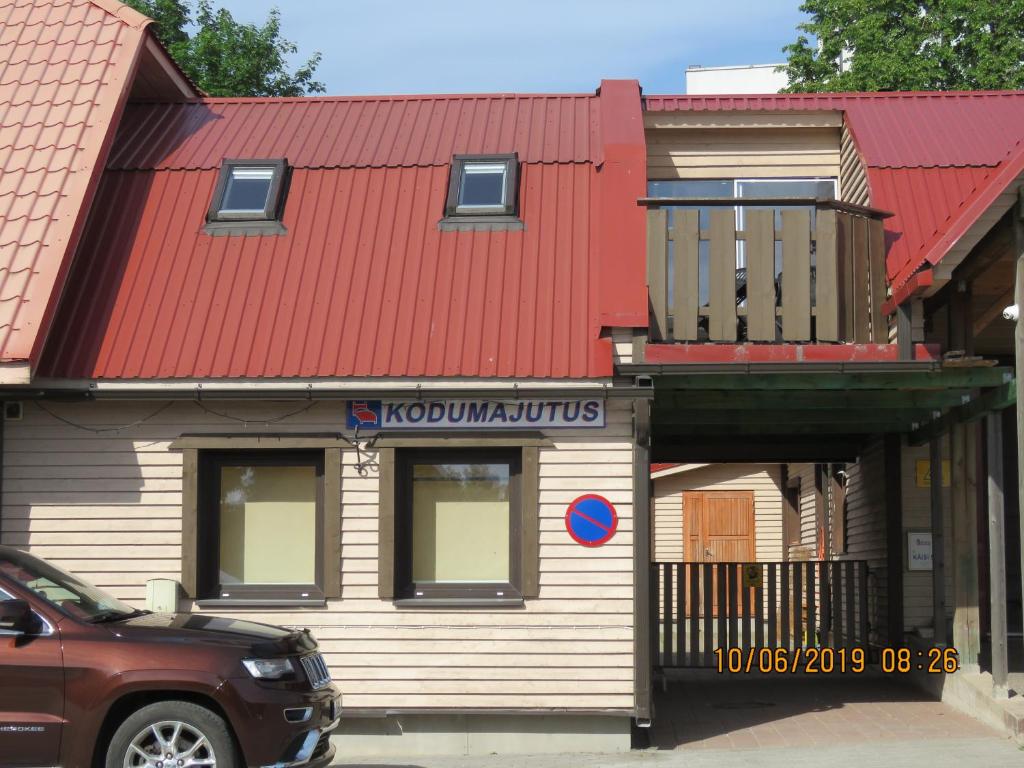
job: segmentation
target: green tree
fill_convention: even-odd
[[[788,90],[797,92],[922,90],[1024,89],[1024,0],[805,0],[800,9],[811,17],[797,27],[802,34],[783,49],[789,58],[785,68],[791,83]]]
[[[279,9],[273,8],[263,25],[247,24],[236,21],[224,8],[215,10],[209,0],[122,0],[154,20],[158,37],[185,72],[202,90],[212,96],[295,96],[325,92],[324,84],[313,79],[322,54],[316,52],[303,64],[290,71],[287,59],[298,51],[294,43],[281,37]]]

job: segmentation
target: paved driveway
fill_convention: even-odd
[[[410,768],[778,768],[1024,768],[1024,749],[983,724],[925,696],[911,685],[879,675],[829,677],[821,676],[721,676],[702,671],[671,682],[667,692],[657,695],[657,716],[646,747],[623,755],[570,755],[506,756],[387,759],[378,761],[342,762],[346,766],[377,765]]]

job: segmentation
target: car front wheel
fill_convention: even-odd
[[[183,701],[164,701],[143,707],[128,717],[115,732],[108,749],[105,768],[237,768],[235,749],[227,724],[219,715],[200,705]]]

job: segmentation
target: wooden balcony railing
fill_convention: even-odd
[[[881,307],[886,298],[885,243],[882,220],[891,214],[830,199],[645,198],[638,202],[648,207],[647,254],[651,342],[758,342],[793,343],[830,342],[887,343],[888,333]]]

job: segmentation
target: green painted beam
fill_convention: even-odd
[[[879,434],[889,432],[906,432],[910,430],[910,425],[898,423],[888,419],[846,424],[808,424],[772,423],[752,424],[748,423],[730,424],[695,424],[691,425],[679,424],[659,424],[652,416],[652,432],[660,441],[677,442],[679,438],[692,438],[704,435],[754,436],[775,437],[796,435]]]
[[[1012,380],[1004,384],[986,391],[968,403],[949,410],[939,418],[928,422],[913,430],[908,437],[909,444],[913,446],[923,445],[947,433],[955,424],[972,422],[984,417],[989,412],[1002,410],[1016,404],[1016,381]]]
[[[880,415],[878,409],[788,409],[739,410],[711,409],[699,410],[658,408],[651,412],[652,425],[718,425],[726,428],[735,425],[790,424],[846,425],[867,422],[884,422],[909,428],[931,418],[932,412],[908,409],[887,411],[884,415]]]
[[[740,391],[829,390],[919,390],[974,389],[1001,386],[1012,377],[1012,370],[1001,367],[950,367],[927,371],[894,372],[890,371],[846,373],[808,371],[804,373],[748,373],[741,369],[733,373],[698,373],[678,375],[674,373],[660,373],[653,376],[656,392],[701,390]]]
[[[874,389],[847,391],[825,390],[758,391],[750,392],[720,390],[673,392],[658,391],[653,402],[653,408],[720,409],[745,409],[792,408],[829,410],[860,408],[883,409],[909,409],[925,411],[938,410],[962,404],[963,398],[970,390],[919,390],[913,391]]]

